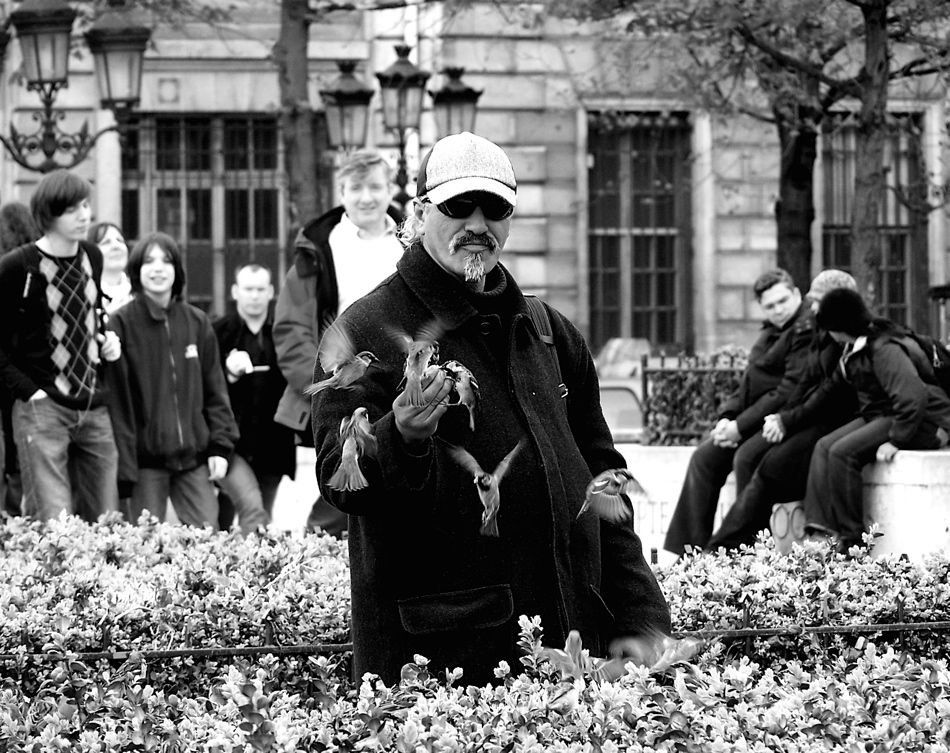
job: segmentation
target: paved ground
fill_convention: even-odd
[[[284,478],[279,488],[273,511],[273,524],[284,530],[303,531],[310,508],[317,495],[317,486],[314,469],[315,453],[312,448],[297,447],[297,470],[295,480]]]

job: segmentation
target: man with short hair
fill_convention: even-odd
[[[719,409],[719,419],[708,437],[693,451],[680,495],[666,534],[664,548],[681,556],[688,547],[705,548],[711,535],[720,493],[731,471],[735,471],[737,497],[742,494],[759,461],[771,445],[761,434],[765,417],[783,406],[800,379],[805,368],[814,333],[814,318],[809,306],[802,303],[802,295],[785,269],[775,269],[761,275],[753,284],[753,292],[766,318],[760,335],[750,351],[748,364],[737,389]]]
[[[346,310],[334,325],[351,337],[355,352],[369,351],[376,356],[346,389],[327,387],[313,395],[313,416],[318,482],[327,501],[350,514],[349,542],[355,677],[374,671],[387,683],[398,683],[401,666],[416,654],[427,656],[434,671],[461,666],[468,684],[491,682],[500,659],[517,667],[519,615],[540,615],[547,645],[561,645],[575,629],[592,656],[631,655],[638,636],[670,631],[670,613],[630,519],[607,523],[591,511],[581,514],[587,486],[595,475],[623,467],[600,407],[598,382],[592,357],[580,332],[561,314],[542,303],[554,344],[544,341],[518,284],[499,261],[510,231],[518,190],[512,164],[500,146],[468,132],[438,140],[421,164],[413,213],[399,233],[408,247],[392,277]],[[362,437],[341,442],[341,421],[367,416]],[[338,469],[349,460],[360,480],[349,489],[336,481]],[[479,400],[461,400],[467,370],[479,386]],[[568,389],[566,394],[552,359],[557,358]],[[484,473],[459,459],[468,454]],[[416,388],[401,388],[406,372]]]
[[[283,475],[294,478],[296,467],[295,437],[291,429],[276,422],[274,416],[287,384],[278,367],[269,305],[275,295],[270,269],[257,263],[247,263],[237,269],[231,291],[236,309],[213,324],[217,338],[231,405],[240,434],[227,474],[218,484],[223,494],[219,494],[219,527],[228,531],[236,511],[242,533],[247,534],[270,523],[275,498]]]
[[[44,176],[31,197],[31,210],[42,237],[5,255],[0,263],[0,374],[14,398],[12,420],[22,475],[24,512],[45,521],[66,512],[77,513],[92,522],[102,513],[118,509],[118,456],[109,413],[104,401],[104,363],[119,360],[122,346],[116,334],[103,328],[100,281],[103,259],[97,246],[85,241],[91,217],[89,182],[65,170],[56,170]]]
[[[310,419],[310,398],[303,392],[311,383],[319,343],[325,329],[342,311],[393,273],[404,249],[396,237],[396,225],[403,218],[391,205],[393,193],[392,168],[382,155],[374,150],[358,150],[347,156],[337,173],[341,204],[300,229],[295,243],[294,264],[287,274],[277,300],[273,332],[280,368],[288,384],[278,407],[275,420],[297,432],[303,446],[313,446]],[[307,529],[320,528],[337,537],[346,529],[347,517],[318,497],[308,518]]]

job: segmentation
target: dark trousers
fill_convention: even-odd
[[[773,505],[802,499],[806,491],[806,481],[813,450],[819,439],[833,428],[821,425],[806,428],[771,446],[761,459],[752,477],[707,544],[707,550],[714,551],[720,548],[735,549],[744,544],[753,544],[759,531],[769,528],[770,517]]]
[[[683,554],[687,545],[700,548],[705,548],[711,535],[720,493],[730,472],[734,470],[736,478],[736,496],[740,496],[749,482],[760,459],[772,446],[759,432],[740,444],[738,448],[719,447],[709,438],[703,441],[692,454],[682,489],[665,538],[664,548],[676,554]]]
[[[883,416],[869,420],[857,418],[819,440],[812,457],[804,503],[806,530],[834,534],[846,546],[860,543],[865,529],[862,470],[865,465],[875,461],[877,448],[888,440],[893,417]],[[925,421],[919,431],[904,448],[909,449],[926,450],[939,448],[940,442],[936,435],[937,427]]]

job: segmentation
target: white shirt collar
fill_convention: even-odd
[[[360,235],[361,229],[355,225],[344,211],[339,223],[347,233],[365,240],[374,240],[364,238]],[[387,214],[385,217],[386,229],[381,237],[385,237],[388,235],[395,234],[396,230],[396,222]]]

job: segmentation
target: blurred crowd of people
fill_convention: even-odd
[[[401,217],[391,204],[393,171],[386,160],[372,149],[350,154],[338,172],[341,205],[303,227],[295,242],[293,264],[277,299],[272,269],[251,260],[237,266],[231,288],[232,308],[215,320],[185,300],[186,275],[181,252],[175,239],[162,232],[147,233],[129,248],[120,225],[110,221],[92,222],[91,184],[66,170],[53,171],[40,181],[28,205],[12,201],[0,207],[0,321],[0,407],[2,411],[0,495],[3,513],[49,519],[65,511],[93,520],[106,511],[118,510],[135,522],[144,510],[164,521],[170,503],[180,523],[226,529],[238,524],[244,534],[269,524],[281,479],[295,477],[297,445],[313,446],[309,398],[302,391],[310,385],[320,337],[336,315],[393,272],[403,249],[394,232]],[[321,528],[338,537],[346,530],[346,516],[317,498],[307,527]]]

